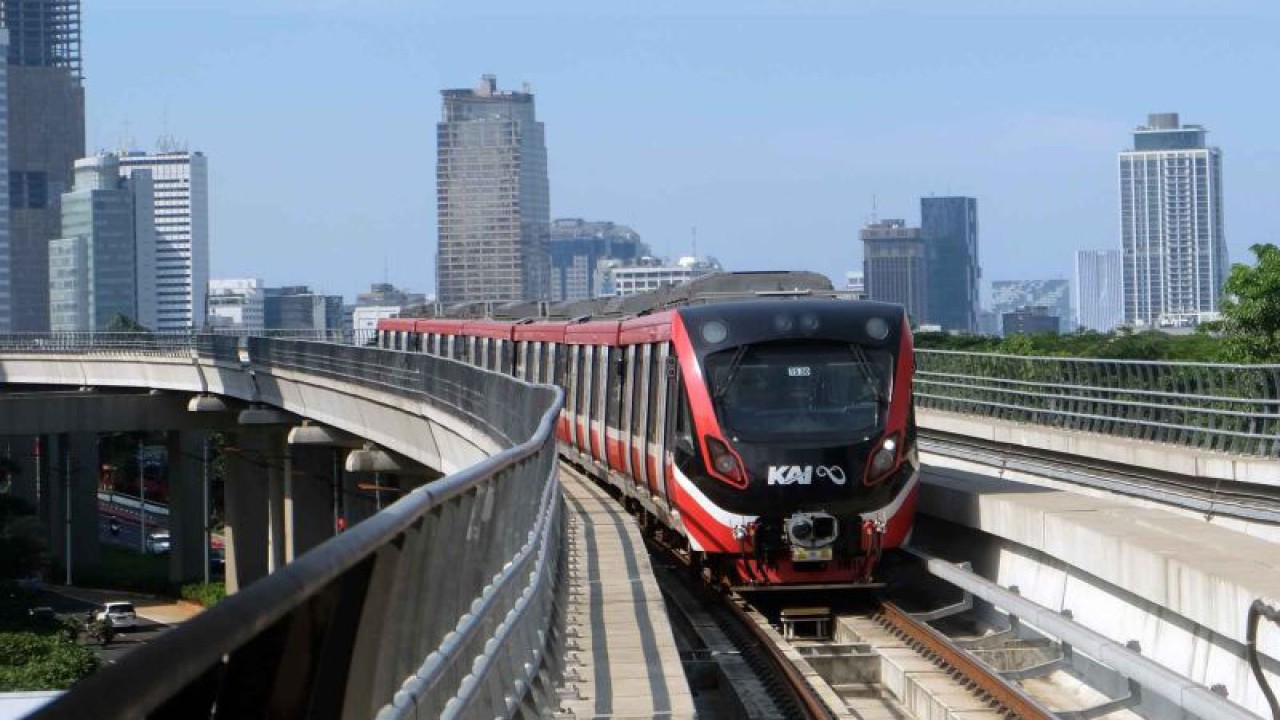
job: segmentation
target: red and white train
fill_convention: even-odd
[[[562,453],[684,540],[695,559],[740,586],[868,584],[883,551],[903,544],[910,533],[917,495],[918,464],[912,395],[913,343],[902,306],[834,298],[827,278],[810,273],[728,273],[705,277],[675,290],[554,307],[552,315],[580,315],[575,320],[430,318],[382,320],[377,327],[380,347],[447,357],[534,382],[558,384],[567,393],[557,430]]]

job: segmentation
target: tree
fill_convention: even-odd
[[[1234,264],[1224,287],[1222,310],[1223,319],[1213,328],[1221,334],[1220,355],[1222,360],[1237,363],[1269,363],[1280,362],[1280,248],[1273,244],[1255,244],[1250,249],[1258,260],[1254,268],[1244,264]]]
[[[118,312],[112,317],[107,326],[106,332],[150,332],[148,328],[144,327],[133,318]]]

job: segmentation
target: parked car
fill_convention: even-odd
[[[136,626],[137,622],[136,612],[132,603],[124,601],[106,602],[94,615],[94,620],[105,622],[112,628],[132,628]]]
[[[168,529],[163,529],[152,532],[148,534],[147,545],[148,551],[153,554],[163,554],[168,553],[171,549],[171,542],[170,533]]]

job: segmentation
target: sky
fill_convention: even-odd
[[[546,131],[552,216],[607,220],[632,226],[659,256],[690,255],[695,227],[698,254],[718,257],[727,269],[819,270],[841,283],[845,271],[862,268],[858,229],[874,216],[918,223],[920,196],[967,195],[978,198],[981,264],[984,281],[1071,277],[1074,249],[1119,248],[1116,156],[1150,112],[1179,112],[1184,123],[1203,124],[1224,154],[1226,233],[1232,262],[1248,261],[1250,244],[1280,241],[1272,216],[1280,158],[1280,95],[1273,88],[1280,62],[1280,3],[1243,1],[827,0],[614,0],[471,0],[446,4],[435,0],[85,0],[82,30],[89,150],[150,149],[169,136],[210,158],[212,277],[260,277],[270,285],[301,284],[349,298],[383,280],[418,291],[434,291],[436,130],[442,88],[473,87],[482,73],[496,74],[502,89],[531,85]]]

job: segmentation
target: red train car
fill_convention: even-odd
[[[440,355],[564,388],[566,400],[557,430],[562,453],[682,539],[695,559],[740,586],[855,585],[869,582],[883,551],[901,545],[909,536],[917,494],[918,465],[912,395],[913,346],[907,318],[901,306],[834,298],[826,279],[806,272],[716,275],[649,298],[600,300],[551,310],[576,320],[417,320],[411,337],[404,337],[404,320],[381,321],[378,336],[382,347]]]

